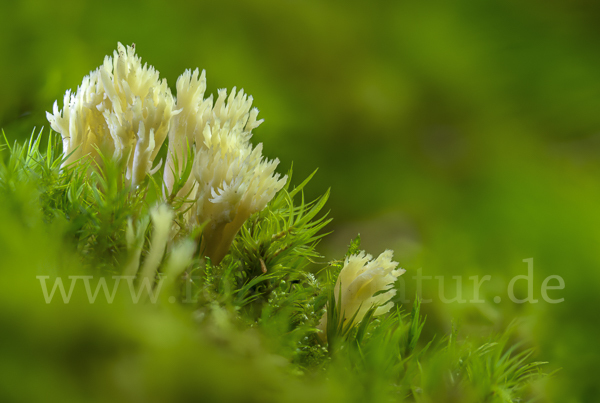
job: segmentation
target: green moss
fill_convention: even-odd
[[[522,348],[510,331],[483,339],[467,334],[459,339],[456,332],[427,339],[422,338],[426,325],[418,298],[409,313],[400,304],[387,315],[374,319],[372,309],[358,325],[328,330],[328,343],[321,341],[317,327],[328,303],[331,324],[340,313],[332,289],[342,264],[338,260],[326,266],[316,248],[330,220],[323,210],[329,193],[311,202],[304,201],[303,190],[311,177],[293,189],[289,182],[263,211],[251,216],[235,239],[229,254],[218,266],[207,259],[195,258],[167,290],[160,288],[166,257],[155,275],[154,292],[163,291],[155,301],[134,302],[124,280],[120,284],[112,277],[123,273],[132,258],[126,235],[129,220],[142,230],[137,239],[142,244],[141,262],[148,254],[153,226],[148,226],[150,209],[158,198],[156,179],[148,178],[135,192],[121,188],[122,179],[107,159],[103,171],[84,164],[63,168],[58,137],[40,134],[21,145],[4,146],[0,163],[0,252],[0,302],[4,342],[0,345],[3,394],[11,400],[35,401],[50,396],[66,401],[186,401],[194,398],[209,401],[326,401],[511,402],[528,396],[528,385],[540,375],[540,363],[531,359],[532,350]],[[67,287],[76,280],[69,303],[63,302],[57,289],[51,302],[45,303],[37,276],[45,276],[49,288],[59,276]],[[90,290],[99,287],[103,277],[109,290],[116,289],[114,302],[103,301],[101,288],[94,304],[88,298],[82,277],[73,281],[73,275],[90,277]],[[198,233],[179,235],[170,244],[198,237]],[[350,244],[348,254],[359,251],[360,237]]]

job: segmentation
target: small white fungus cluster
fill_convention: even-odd
[[[374,314],[376,316],[386,313],[393,307],[394,303],[390,300],[396,293],[393,284],[399,276],[405,273],[404,269],[396,269],[399,263],[392,261],[394,251],[386,250],[376,259],[363,251],[358,254],[347,257],[335,285],[334,292],[335,300],[341,315],[340,320],[345,327],[348,321],[354,317],[354,323],[360,323],[369,310],[376,306]],[[324,331],[327,327],[327,313],[324,314],[319,327]]]

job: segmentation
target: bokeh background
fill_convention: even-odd
[[[521,318],[520,333],[537,351],[537,359],[550,362],[546,370],[561,369],[538,388],[545,401],[590,402],[600,399],[598,368],[600,328],[600,213],[600,4],[589,0],[467,1],[260,1],[61,1],[7,0],[0,4],[0,124],[9,139],[25,138],[34,127],[48,126],[44,115],[68,88],[73,89],[116,48],[117,41],[136,44],[137,53],[167,79],[172,89],[185,67],[207,69],[208,92],[236,86],[253,95],[265,123],[255,131],[254,142],[263,142],[266,156],[279,158],[282,173],[293,165],[296,182],[320,168],[306,193],[315,198],[331,186],[332,235],[320,247],[327,260],[341,257],[351,238],[360,232],[365,250],[376,255],[389,247],[410,276],[421,267],[424,275],[446,276],[447,296],[452,295],[452,276],[463,276],[466,297],[471,275],[492,275],[480,292],[485,304],[443,304],[436,300],[437,283],[427,281],[423,293],[437,301],[426,306],[428,334],[450,330],[452,319],[469,331],[500,330],[515,318]],[[526,258],[534,258],[534,297],[540,299],[538,304],[514,304],[508,300],[506,290],[511,277],[527,272]],[[541,301],[540,286],[548,275],[561,275],[566,289],[550,291],[551,298],[564,298],[564,303],[550,304]],[[407,295],[415,295],[414,282],[406,281]],[[526,283],[518,282],[517,295],[525,294]]]

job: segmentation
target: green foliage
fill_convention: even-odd
[[[334,295],[334,284],[344,263],[334,260],[325,268],[316,247],[331,219],[323,212],[329,193],[307,203],[303,192],[312,175],[292,189],[290,181],[265,208],[248,219],[236,237],[226,258],[217,266],[208,259],[181,259],[181,271],[174,269],[186,241],[198,240],[196,234],[185,234],[168,244],[166,252],[157,259],[154,236],[159,231],[151,210],[161,188],[156,179],[149,178],[137,189],[124,188],[120,170],[106,157],[98,167],[83,163],[64,167],[58,136],[50,136],[44,150],[42,132],[22,145],[5,143],[0,160],[0,205],[21,209],[0,233],[1,240],[14,230],[18,247],[4,255],[3,267],[20,262],[23,272],[3,272],[5,279],[19,282],[26,295],[8,293],[1,284],[0,295],[34,320],[24,331],[10,319],[5,320],[15,328],[8,336],[18,349],[36,349],[36,362],[43,362],[62,383],[78,379],[72,366],[85,365],[88,389],[62,390],[56,394],[72,399],[91,400],[95,391],[102,390],[99,400],[170,401],[192,397],[208,397],[222,401],[240,401],[250,392],[252,401],[390,401],[423,402],[457,401],[466,402],[511,402],[528,395],[527,386],[540,375],[540,362],[531,362],[532,351],[511,340],[509,331],[483,342],[476,337],[458,339],[456,331],[435,341],[422,339],[426,324],[417,298],[409,314],[399,305],[389,314],[376,318],[374,306],[359,323],[339,321],[342,313]],[[126,290],[120,288],[114,303],[92,304],[83,293],[74,293],[72,304],[64,304],[57,296],[50,304],[43,304],[33,274],[100,276],[104,279],[116,274],[133,275],[153,257],[158,265],[147,290],[150,296],[139,304],[127,298]],[[81,344],[78,351],[59,346],[54,352],[44,340],[28,337],[28,332],[42,332],[48,320],[61,324],[47,341],[66,340]],[[359,252],[360,236],[350,243],[348,256]],[[169,294],[152,301],[151,290],[158,294],[163,283]],[[43,258],[27,254],[27,247],[37,247]],[[328,320],[326,332],[318,328],[325,314]],[[171,204],[188,202],[183,199],[167,196]],[[143,282],[137,281],[135,291],[143,291]],[[41,211],[39,219],[26,209]],[[96,276],[94,285],[100,290],[102,282]],[[30,246],[27,239],[42,240]]]
[[[128,218],[139,218],[145,212],[144,200],[150,186],[141,186],[133,191],[123,187],[123,180],[121,171],[109,157],[102,156],[102,168],[92,166],[88,161],[82,161],[71,167],[64,167],[63,162],[66,158],[59,152],[61,139],[59,135],[49,135],[46,150],[42,149],[42,130],[37,136],[33,134],[22,146],[16,143],[11,147],[6,140],[4,151],[7,155],[0,164],[0,186],[4,192],[16,191],[18,184],[35,186],[40,198],[39,202],[45,218],[49,224],[66,226],[64,236],[70,239],[73,247],[79,251],[81,257],[96,268],[104,268],[109,269],[117,265],[125,250],[125,232]]]
[[[322,230],[332,220],[327,218],[327,214],[317,217],[323,208],[329,196],[329,191],[316,200],[306,203],[304,197],[303,189],[312,177],[314,173],[293,190],[287,191],[293,174],[290,170],[286,187],[280,191],[264,210],[256,214],[244,224],[237,239],[232,248],[233,257],[244,264],[244,270],[251,276],[292,267],[297,271],[321,256],[315,251],[315,247],[319,240],[326,235]],[[299,195],[300,199],[299,205],[294,205],[294,198]]]
[[[436,347],[432,349],[436,354],[430,353],[427,362],[429,370],[420,372],[421,383],[418,393],[428,396],[425,401],[438,401],[448,396],[452,396],[461,401],[509,403],[522,399],[524,387],[542,374],[540,366],[546,362],[528,362],[529,357],[533,354],[533,349],[521,349],[520,343],[510,344],[513,329],[509,327],[503,334],[492,336],[486,341],[458,340],[454,331]]]

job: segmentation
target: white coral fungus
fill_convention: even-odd
[[[261,124],[263,120],[257,120],[258,110],[252,107],[252,97],[234,88],[228,95],[225,89],[219,90],[216,102],[212,96],[205,98],[206,72],[186,70],[177,80],[177,99],[172,96],[166,82],[153,67],[141,64],[141,59],[135,55],[134,46],[125,47],[119,43],[113,58],[107,56],[102,66],[85,77],[75,93],[67,92],[64,98],[64,108],[60,112],[56,101],[52,112],[46,115],[53,129],[62,135],[65,159],[64,166],[88,157],[102,168],[99,152],[117,162],[125,171],[128,184],[134,188],[149,174],[154,173],[160,166],[153,169],[154,160],[164,140],[168,137],[168,151],[163,177],[165,198],[170,202],[176,199],[183,200],[177,207],[183,221],[177,224],[191,231],[201,225],[206,225],[202,235],[201,253],[217,263],[225,256],[235,235],[250,215],[261,210],[285,184],[287,179],[274,172],[279,160],[267,161],[262,156],[262,143],[254,148],[250,142],[252,130]],[[190,176],[184,176],[186,166],[192,168]]]
[[[103,65],[85,77],[75,93],[65,92],[63,110],[59,111],[57,102],[54,103],[53,113],[46,113],[53,130],[62,135],[65,166],[89,155],[98,165],[102,164],[98,151],[122,165],[126,171],[126,177],[132,187],[136,187],[152,169],[152,164],[167,134],[172,116],[178,113],[173,109],[174,99],[164,79],[160,80],[158,71],[146,64],[142,66],[140,58],[135,55],[134,45],[125,48],[120,42],[113,58],[106,56]]]
[[[334,290],[336,303],[339,305],[340,319],[346,327],[348,321],[354,317],[354,323],[359,323],[370,309],[377,306],[373,315],[377,316],[386,313],[393,307],[394,303],[390,300],[396,293],[393,284],[399,276],[405,273],[404,269],[396,269],[399,263],[392,261],[393,251],[387,249],[376,259],[363,251],[358,254],[347,257],[336,282]],[[319,326],[322,330],[326,329],[327,312],[325,314]]]
[[[219,90],[218,97],[213,106],[212,97],[204,99],[206,84],[205,72],[199,73],[197,69],[193,72],[187,70],[177,81],[177,108],[182,110],[180,115],[175,118],[169,134],[170,153],[164,175],[164,181],[169,194],[173,189],[176,175],[181,175],[186,159],[188,146],[193,147],[195,155],[192,173],[178,193],[179,197],[187,197],[195,202],[184,215],[188,226],[206,225],[202,235],[201,253],[217,263],[225,256],[233,239],[245,221],[254,213],[262,210],[278,191],[285,185],[287,178],[274,173],[279,161],[267,161],[262,156],[262,143],[253,148],[250,142],[252,132],[263,120],[257,120],[258,110],[251,107],[253,98],[242,91],[236,92],[235,86],[228,96],[226,90]]]

